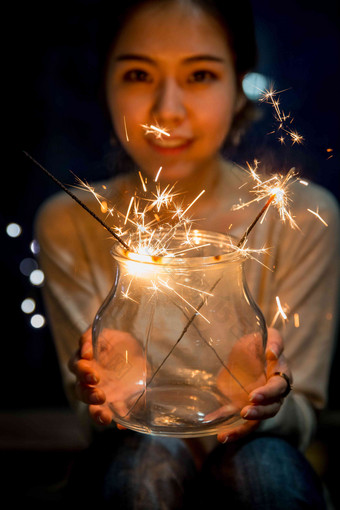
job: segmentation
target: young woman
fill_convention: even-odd
[[[281,331],[270,329],[266,353],[267,383],[251,393],[249,403],[241,412],[247,424],[212,439],[189,441],[151,437],[109,427],[99,434],[75,471],[71,486],[77,500],[105,503],[120,508],[187,508],[218,504],[231,508],[325,508],[319,484],[300,451],[308,445],[315,429],[317,411],[325,405],[334,330],[337,283],[337,251],[338,211],[334,200],[327,192],[312,184],[307,188],[295,184],[293,210],[299,231],[279,221],[276,211],[270,210],[264,223],[251,233],[254,247],[271,246],[263,265],[251,260],[247,268],[247,279],[253,295],[269,324],[276,313],[275,295],[279,295],[300,318],[300,328],[290,320]],[[107,13],[106,20],[111,38],[105,66],[104,93],[116,140],[129,160],[150,180],[162,165],[161,184],[177,183],[189,203],[204,187],[205,195],[191,207],[192,216],[200,219],[200,228],[224,233],[232,225],[230,232],[239,238],[259,210],[256,204],[240,211],[231,210],[238,199],[249,200],[246,173],[221,155],[222,148],[236,133],[249,107],[241,88],[242,78],[254,66],[256,54],[250,6],[247,1],[237,2],[237,6],[221,1],[159,0],[155,1],[129,1]],[[38,218],[37,229],[41,252],[41,264],[46,276],[45,296],[68,395],[81,412],[88,409],[91,418],[102,427],[112,423],[112,413],[106,404],[98,370],[94,368],[90,327],[95,314],[112,285],[111,241],[98,224],[66,196],[58,196],[44,206]],[[135,171],[120,175],[105,185],[111,203],[124,212],[140,180]],[[172,136],[158,138],[144,130],[141,125],[159,124]],[[329,228],[315,221],[306,209],[316,203]],[[274,372],[285,373],[289,382],[294,378],[294,390],[286,397],[291,384]],[[84,194],[81,199],[94,208],[94,199]]]

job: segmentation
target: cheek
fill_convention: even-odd
[[[224,140],[230,129],[234,117],[236,104],[236,95],[233,88],[229,90],[223,87],[219,87],[214,94],[209,94],[209,96],[201,99],[200,103],[195,106],[201,118],[201,122],[205,129],[211,133],[211,135]]]
[[[119,91],[111,91],[108,103],[112,122],[115,132],[122,143],[125,141],[130,132],[132,137],[134,138],[143,132],[139,125],[145,122],[145,109],[144,104],[146,103],[132,94],[123,93]]]

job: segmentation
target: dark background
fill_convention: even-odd
[[[12,29],[6,45],[10,58],[5,80],[9,91],[2,99],[10,113],[6,131],[9,135],[10,158],[3,164],[2,177],[3,190],[0,208],[0,233],[3,300],[1,306],[3,320],[2,355],[6,388],[2,395],[2,408],[7,416],[32,410],[61,408],[65,405],[55,353],[48,326],[38,329],[30,327],[30,317],[20,310],[21,303],[27,296],[37,299],[37,312],[45,314],[39,287],[33,287],[19,269],[22,259],[32,256],[29,246],[34,237],[33,223],[36,212],[42,201],[59,189],[22,154],[25,149],[67,185],[75,183],[69,169],[83,179],[100,179],[108,175],[107,156],[109,152],[109,127],[103,118],[97,96],[98,80],[98,63],[94,47],[97,25],[95,16],[98,0],[52,0],[43,4],[35,2],[14,4],[10,17]],[[275,137],[268,134],[273,128],[272,108],[264,104],[261,108],[263,119],[254,125],[234,158],[242,163],[264,153],[273,154],[273,162],[286,167],[297,166],[302,177],[309,178],[329,189],[339,199],[339,131],[340,27],[337,0],[326,0],[322,2],[253,0],[260,58],[257,70],[272,80],[278,90],[289,89],[280,96],[284,110],[291,112],[294,118],[294,126],[305,138],[303,146],[280,146]],[[17,221],[23,228],[22,236],[14,239],[5,235],[6,224]],[[330,409],[339,409],[335,390],[331,390]],[[332,374],[332,389],[338,382],[339,360]]]

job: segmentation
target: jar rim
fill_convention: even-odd
[[[229,234],[225,234],[211,231],[195,229],[190,231],[190,247],[184,246],[181,250],[179,244],[177,250],[165,255],[149,252],[145,247],[145,253],[141,252],[128,251],[118,242],[115,243],[111,251],[112,256],[117,260],[124,261],[131,261],[146,264],[155,264],[165,266],[169,265],[174,266],[195,266],[226,263],[236,262],[241,263],[247,258],[245,252],[237,246],[236,238]],[[172,238],[173,244],[180,241],[188,243],[187,234],[183,229],[175,233]],[[136,235],[136,241],[143,240],[143,234]],[[206,248],[204,255],[198,254],[204,248]],[[145,240],[151,237],[144,235]]]

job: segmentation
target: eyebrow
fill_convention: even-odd
[[[191,63],[204,61],[208,61],[220,63],[224,63],[225,59],[223,57],[207,54],[198,55],[195,55],[184,59],[184,63]],[[143,61],[151,64],[155,64],[155,61],[151,58],[147,56],[138,54],[124,54],[116,56],[116,61],[127,61],[132,60],[139,61]]]

